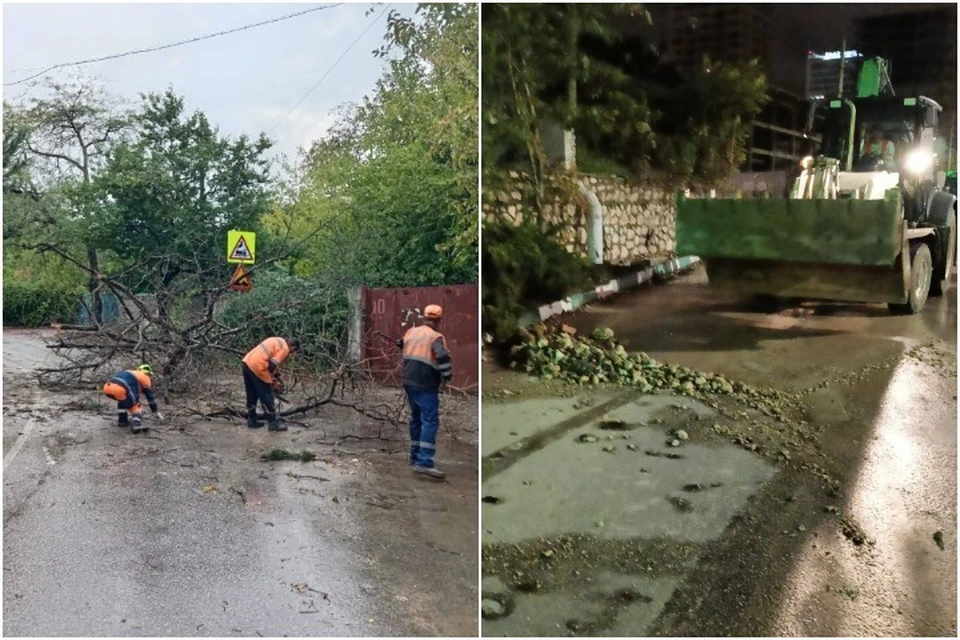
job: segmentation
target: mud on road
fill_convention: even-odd
[[[138,437],[115,425],[115,408],[97,388],[79,392],[53,392],[39,387],[30,372],[49,358],[35,332],[4,331],[4,634],[21,636],[100,635],[211,636],[474,635],[477,628],[477,398],[443,397],[438,462],[449,474],[444,484],[413,475],[406,464],[407,437],[402,428],[385,427],[345,408],[324,408],[280,433],[247,429],[241,420],[202,420],[183,412],[184,397],[161,407],[168,419],[162,424],[144,417],[152,431]],[[273,447],[315,453],[316,460],[265,462],[260,456]],[[387,399],[400,391],[386,389]]]
[[[500,368],[488,354],[484,375],[482,488],[484,635],[637,636],[833,636],[856,635],[953,636],[956,632],[956,297],[934,300],[920,317],[892,317],[879,307],[807,304],[762,311],[706,289],[701,273],[665,285],[625,295],[562,318],[582,334],[601,326],[612,328],[628,351],[643,351],[659,360],[784,392],[783,421],[727,396],[644,395],[622,387],[592,387],[540,381]]]

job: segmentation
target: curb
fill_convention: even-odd
[[[530,313],[520,318],[520,326],[524,328],[539,321],[544,321],[552,317],[578,309],[591,302],[609,297],[619,292],[629,290],[651,280],[656,276],[669,276],[690,268],[699,263],[700,259],[695,256],[684,256],[678,258],[663,260],[641,271],[616,279],[612,280],[589,291],[572,295],[563,300],[540,306],[536,314]]]

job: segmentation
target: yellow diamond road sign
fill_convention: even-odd
[[[227,259],[228,263],[252,264],[255,262],[256,240],[256,236],[255,232],[232,230],[228,231],[227,246]]]

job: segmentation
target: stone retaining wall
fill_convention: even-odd
[[[595,193],[603,209],[604,263],[621,266],[627,266],[672,256],[675,249],[675,191],[660,185],[629,183],[620,178],[582,175],[579,181]],[[560,239],[569,251],[586,255],[587,243],[588,205],[582,197],[573,202],[558,202],[544,207],[545,220],[551,223],[561,223]],[[500,218],[517,224],[527,215],[534,215],[525,204],[519,190],[504,191],[497,194],[495,203],[485,203],[483,209],[484,219]]]

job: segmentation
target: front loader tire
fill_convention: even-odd
[[[937,266],[931,285],[930,296],[939,297],[949,288],[950,280],[956,255],[957,233],[957,220],[955,212],[950,215],[948,222],[948,234],[946,250],[946,254],[943,258],[942,264]]]
[[[912,242],[910,248],[911,274],[908,301],[904,304],[897,304],[893,303],[887,304],[890,312],[899,315],[917,314],[921,311],[925,304],[930,291],[933,272],[932,256],[928,245],[922,242]]]

